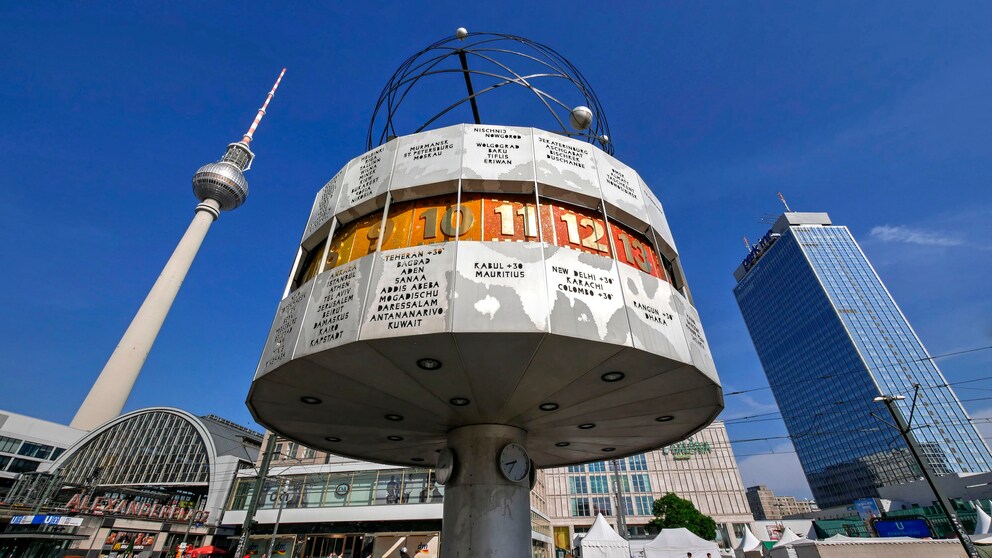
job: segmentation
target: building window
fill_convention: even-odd
[[[9,465],[8,472],[16,473],[33,472],[37,470],[41,462],[24,459],[14,458]]]
[[[628,457],[628,466],[631,471],[646,471],[647,469],[646,456],[643,454]]]
[[[23,456],[41,459],[48,459],[51,453],[54,448],[52,446],[28,442],[24,442],[17,453]]]
[[[592,499],[593,514],[602,514],[605,516],[611,516],[612,514],[611,498],[607,496],[600,497],[593,497]]]
[[[624,514],[629,516],[634,514],[634,507],[632,502],[632,498],[629,496],[624,496],[622,500],[623,500]]]
[[[650,480],[648,474],[632,474],[631,477],[632,491],[637,492],[651,492]]]
[[[609,494],[609,482],[606,475],[594,475],[589,477],[591,492],[598,494]]]
[[[599,462],[589,463],[589,472],[606,472],[606,466],[605,462],[601,461]]]
[[[588,492],[586,478],[581,476],[577,476],[569,478],[570,490],[570,494],[587,494]]]
[[[636,509],[637,515],[646,516],[653,516],[653,505],[654,501],[652,496],[639,495],[634,497],[635,499]]]
[[[21,442],[21,440],[4,436],[0,436],[0,452],[15,453],[17,449]]]
[[[573,498],[571,501],[571,513],[573,517],[583,517],[590,516],[590,510],[588,498]]]
[[[0,470],[4,470],[9,463],[12,457],[0,455]]]
[[[581,472],[585,472],[585,465],[571,465],[569,466],[568,467],[568,472],[574,473]]]

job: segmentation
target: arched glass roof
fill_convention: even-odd
[[[177,412],[165,410],[150,410],[125,416],[90,438],[83,441],[81,447],[71,449],[62,462],[56,464],[64,484],[112,486],[145,485],[208,485],[210,473],[210,456],[202,434],[196,425],[188,418]]]

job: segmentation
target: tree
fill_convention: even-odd
[[[654,502],[653,511],[655,518],[651,523],[662,529],[669,528],[685,528],[703,539],[712,540],[716,539],[716,523],[712,518],[701,513],[691,501],[679,497],[673,493],[669,493]]]

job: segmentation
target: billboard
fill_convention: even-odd
[[[879,537],[901,537],[924,538],[933,538],[933,533],[926,519],[918,516],[910,516],[912,517],[889,518],[876,518],[872,520],[872,526]]]

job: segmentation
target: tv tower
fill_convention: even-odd
[[[254,155],[249,146],[255,132],[286,71],[284,67],[248,130],[240,141],[229,144],[226,152],[219,161],[201,166],[192,179],[193,192],[200,201],[195,210],[194,218],[73,419],[70,426],[77,429],[91,430],[107,421],[119,416],[184,279],[213,221],[217,219],[221,212],[235,209],[247,201],[248,185],[243,173],[250,168]]]

